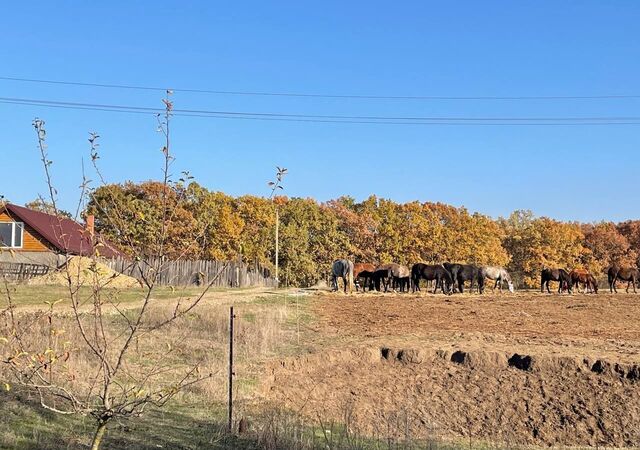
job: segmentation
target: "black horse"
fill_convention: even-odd
[[[550,281],[555,281],[559,282],[558,293],[562,293],[562,290],[566,288],[568,293],[572,293],[572,283],[571,278],[569,272],[564,269],[560,268],[556,269],[550,269],[546,268],[541,271],[541,292],[544,293],[545,286],[548,293],[551,293],[549,286]]]
[[[636,293],[636,285],[640,279],[640,270],[636,269],[637,268],[611,266],[608,270],[608,280],[610,288],[610,292],[613,293],[613,292],[617,293],[616,284],[617,280],[627,281],[626,291],[628,294],[630,285],[634,286],[633,287],[633,292]]]
[[[363,270],[359,272],[359,273],[355,283],[356,289],[357,291],[360,285],[359,283],[359,279],[363,279],[362,287],[362,291],[365,292],[368,286],[370,292],[374,287],[373,275],[374,277],[374,271]]]
[[[482,294],[484,291],[484,278],[482,275],[481,268],[475,265],[469,264],[445,263],[443,265],[451,274],[455,291],[456,287],[460,293],[464,293],[464,281],[470,281],[471,283],[470,290],[473,291],[474,287],[474,283],[477,283],[479,293]]]
[[[371,277],[371,281],[374,286],[376,291],[380,291],[383,287],[385,293],[388,289],[389,285],[393,282],[393,271],[390,265],[384,265],[376,268]]]
[[[438,287],[441,287],[443,293],[451,294],[453,284],[453,280],[450,272],[442,265],[429,265],[421,263],[418,263],[413,265],[411,272],[411,277],[413,284],[413,292],[420,291],[419,283],[421,279],[429,280],[436,280],[435,286],[433,291],[434,295],[437,291]]]

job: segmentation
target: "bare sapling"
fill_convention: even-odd
[[[174,158],[171,148],[170,127],[173,107],[171,91],[167,91],[163,113],[157,115],[158,131],[162,133],[161,217],[149,226],[153,231],[154,245],[141,248],[129,234],[123,215],[119,214],[117,201],[103,197],[98,200],[92,196],[91,182],[83,174],[77,219],[84,204],[89,204],[112,229],[119,230],[124,248],[118,249],[128,256],[140,285],[135,288],[136,301],[124,303],[120,297],[122,289],[115,287],[119,273],[105,278],[102,274],[101,253],[109,243],[87,226],[86,248],[81,259],[85,264],[65,264],[63,271],[66,279],[65,296],[33,312],[21,311],[13,299],[14,285],[4,277],[2,289],[5,304],[0,310],[0,376],[6,391],[15,388],[35,393],[41,407],[62,415],[78,414],[93,417],[96,425],[91,441],[91,449],[99,449],[110,424],[116,420],[136,417],[153,407],[160,408],[191,386],[211,377],[219,369],[205,366],[197,357],[185,358],[179,350],[185,336],[178,335],[177,324],[197,307],[225,267],[194,295],[180,298],[168,307],[166,299],[161,307],[154,298],[159,276],[168,260],[165,245],[175,217],[176,203],[187,201],[181,193],[169,200],[170,191],[183,192],[182,185],[191,178],[186,172],[177,182],[172,179],[171,169]],[[48,200],[58,218],[58,203],[51,170],[53,164],[47,154],[45,122],[37,118],[34,122],[48,193]],[[101,185],[107,185],[99,166],[99,134],[90,132],[89,141],[91,162]],[[63,241],[69,237],[63,235],[62,217],[54,226]],[[68,251],[63,255],[67,262],[76,257]],[[193,241],[184,245],[195,245],[198,235],[193,235]]]

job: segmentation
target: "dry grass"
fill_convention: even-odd
[[[234,393],[239,417],[253,405],[255,389],[266,359],[282,352],[290,354],[296,345],[296,310],[290,306],[285,293],[274,294],[262,289],[211,291],[194,311],[155,333],[140,337],[136,342],[125,367],[120,382],[125,386],[140,382],[141,377],[147,377],[145,385],[149,391],[172,385],[190,367],[198,365],[201,374],[211,376],[177,395],[171,408],[189,411],[215,411],[214,417],[220,418],[226,401],[228,356],[229,305],[236,305],[235,340],[236,387]],[[92,388],[96,370],[95,356],[82,343],[82,339],[70,308],[63,302],[56,306],[52,322],[60,345],[69,350],[71,357],[53,373],[59,383],[81,393],[88,393]],[[48,306],[44,303],[64,297],[64,289],[60,287],[12,285],[12,297],[19,306],[18,313],[20,321],[31,324],[25,345],[32,348],[46,348],[49,331],[47,317],[42,314]],[[122,314],[133,316],[140,304],[140,293],[136,289],[110,292],[120,308],[106,306],[107,338],[117,343],[122,340],[127,324]],[[145,320],[147,325],[158,323],[173,313],[177,301],[197,295],[194,289],[176,291],[169,289],[158,290]],[[14,408],[31,395],[14,383],[6,365],[0,365],[0,380],[10,382],[13,388],[9,396],[18,391],[19,397],[10,397]],[[3,430],[0,424],[0,447],[14,447],[25,440],[24,432]],[[32,402],[26,402],[22,407],[22,413],[30,415],[39,408]],[[62,423],[77,420],[55,417],[55,421]],[[90,321],[92,317],[87,316],[83,320]],[[35,424],[29,433],[38,428]],[[190,420],[190,413],[183,420]],[[87,434],[91,433],[89,424]]]

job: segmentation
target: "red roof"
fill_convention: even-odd
[[[71,219],[57,216],[33,210],[12,204],[5,204],[4,207],[9,213],[15,216],[35,230],[39,235],[56,249],[63,253],[85,256],[93,254],[93,244],[89,230],[86,227]],[[98,248],[101,256],[110,257],[122,256],[122,253],[112,244],[96,235],[96,238],[104,245]]]

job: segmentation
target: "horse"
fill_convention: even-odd
[[[384,291],[387,292],[389,287],[393,289],[399,288],[401,292],[408,290],[410,282],[410,277],[411,273],[407,267],[396,263],[390,263],[378,266],[373,273],[373,279],[376,290],[380,291],[381,283],[384,287]]]
[[[634,294],[637,293],[636,289],[636,285],[640,280],[640,272],[637,268],[612,266],[608,270],[608,280],[611,293],[617,293],[616,284],[617,280],[627,281],[626,293],[628,293],[630,285],[632,285]]]
[[[429,280],[436,280],[435,286],[433,291],[434,295],[440,285],[443,293],[451,294],[453,285],[453,280],[450,272],[442,265],[431,265],[420,263],[412,265],[411,273],[411,277],[413,285],[413,292],[420,291],[420,287],[419,284],[421,279]],[[446,286],[446,293],[445,290],[445,284]]]
[[[375,265],[368,263],[355,263],[354,266],[354,279],[356,290],[357,292],[360,285],[359,280],[361,277],[364,281],[362,288],[363,292],[366,291],[367,285],[371,291],[371,280],[373,273],[375,270]]]
[[[354,282],[357,292],[359,287],[359,281],[357,281],[359,278],[364,280],[364,282],[361,287],[362,287],[362,292],[366,292],[366,288],[368,287],[370,291],[374,289],[374,272],[372,271],[364,270],[359,273],[358,279],[357,277]]]
[[[385,293],[388,289],[388,285],[393,282],[393,272],[390,264],[385,264],[383,265],[377,266],[373,272],[371,279],[376,291],[380,291],[383,286]]]
[[[598,294],[598,283],[596,279],[593,275],[590,274],[588,280],[588,284],[589,284],[592,291],[596,294]]]
[[[584,284],[584,293],[588,293],[590,291],[597,293],[597,282],[594,277],[590,274],[588,270],[584,269],[573,269],[569,274],[572,289],[575,285],[580,293],[580,284]]]
[[[559,281],[558,293],[562,293],[562,291],[565,287],[567,289],[568,293],[572,293],[572,288],[571,279],[567,270],[561,268],[553,269],[544,268],[541,272],[541,292],[544,293],[545,286],[548,293],[551,293],[549,286],[550,281]]]
[[[501,267],[489,266],[482,266],[481,269],[481,276],[484,278],[488,278],[495,281],[493,292],[498,285],[501,293],[502,291],[504,282],[506,282],[508,286],[509,291],[513,293],[514,291],[514,287],[511,278],[509,274],[505,269]]]
[[[444,263],[443,266],[451,273],[453,281],[454,289],[457,287],[460,293],[464,292],[464,281],[470,281],[471,283],[470,289],[473,290],[475,281],[478,285],[478,290],[481,295],[484,291],[484,279],[481,275],[480,267],[470,264]]]
[[[393,285],[393,289],[399,288],[400,292],[408,292],[410,287],[411,279],[411,272],[407,266],[396,264],[392,264],[391,271],[392,269]]]
[[[346,259],[340,259],[335,261],[332,266],[332,290],[337,292],[339,288],[337,279],[342,278],[344,285],[344,289],[345,295],[347,292],[347,285],[350,293],[352,289],[353,280],[354,266],[353,262]]]

